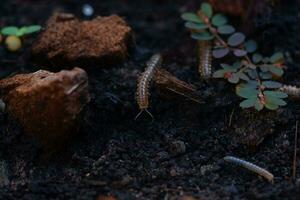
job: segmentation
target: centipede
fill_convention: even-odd
[[[212,74],[212,46],[210,41],[200,41],[198,42],[199,50],[199,64],[198,68],[201,78],[206,80],[211,78]]]
[[[177,94],[185,97],[197,103],[204,103],[201,99],[196,93],[196,87],[181,80],[180,80],[167,71],[163,69],[158,68],[155,73],[154,80],[155,83],[158,88],[165,89]]]
[[[235,157],[229,156],[227,156],[223,158],[225,161],[236,165],[244,168],[259,175],[259,176],[263,177],[269,181],[269,182],[273,184],[274,182],[274,175],[268,171],[254,164],[244,160]]]
[[[146,63],[146,68],[145,70],[138,79],[137,89],[136,96],[136,100],[139,107],[140,111],[135,118],[135,121],[144,111],[149,114],[152,119],[153,119],[153,115],[148,111],[149,103],[149,95],[150,97],[149,86],[153,78],[153,76],[155,73],[156,68],[158,68],[162,62],[162,58],[161,54],[154,54]]]
[[[295,86],[288,85],[284,85],[280,88],[280,92],[281,91],[285,93],[290,96],[299,97],[300,97],[300,88]]]

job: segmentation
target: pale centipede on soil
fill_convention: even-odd
[[[198,69],[202,79],[207,79],[211,78],[212,74],[211,64],[212,62],[212,49],[211,42],[209,41],[200,41],[198,42],[199,52],[199,64]]]
[[[299,97],[300,97],[300,88],[295,86],[288,85],[284,85],[280,88],[280,92],[281,91],[285,93],[290,96]]]
[[[242,167],[249,170],[250,171],[255,173],[266,179],[270,182],[273,183],[274,181],[274,175],[269,172],[266,170],[256,165],[238,158],[230,156],[227,156],[223,158],[225,161]]]
[[[159,54],[154,54],[146,64],[146,66],[147,66],[145,70],[141,75],[138,80],[137,90],[136,97],[137,102],[140,110],[141,110],[138,114],[135,119],[137,119],[144,110],[146,112],[153,118],[152,114],[148,111],[149,103],[149,85],[151,82],[153,78],[154,72],[155,74],[155,69],[161,64],[162,60],[162,56]]]

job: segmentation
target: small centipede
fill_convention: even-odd
[[[256,165],[238,158],[230,156],[227,156],[223,158],[225,161],[242,167],[249,170],[250,171],[255,173],[268,180],[269,182],[274,183],[274,175],[266,170]]]
[[[299,97],[300,97],[300,88],[295,86],[288,85],[284,85],[280,88],[280,92],[281,91],[285,93],[290,96]]]
[[[155,81],[157,87],[168,90],[185,97],[195,102],[200,103],[204,103],[196,93],[196,88],[192,85],[180,80],[167,71],[163,69],[157,69],[155,73],[154,79],[154,83]]]
[[[138,80],[137,90],[136,95],[136,100],[138,104],[140,111],[135,118],[136,119],[141,115],[143,111],[147,112],[151,117],[153,120],[153,115],[148,111],[149,103],[149,85],[151,82],[153,78],[154,72],[155,74],[155,69],[161,64],[162,60],[162,56],[159,54],[154,54],[146,64],[146,66],[147,66],[145,70],[141,75]]]
[[[199,50],[199,64],[198,68],[201,78],[206,79],[207,79],[211,78],[212,74],[212,49],[211,42],[209,41],[200,41],[198,42]]]

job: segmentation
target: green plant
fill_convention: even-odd
[[[25,35],[32,34],[32,33],[40,31],[41,27],[42,26],[36,25],[32,25],[30,26],[24,26],[20,28],[13,26],[8,26],[1,29],[1,34],[7,36],[5,40],[5,43],[8,50],[14,52],[14,51],[18,51],[22,46],[22,42],[20,38],[24,36]]]
[[[202,3],[201,8],[195,13],[188,12],[182,14],[182,18],[186,21],[185,26],[190,30],[192,38],[198,41],[213,41],[213,57],[217,59],[221,59],[229,55],[233,56],[236,60],[235,62],[230,64],[226,63],[221,63],[221,69],[217,70],[213,75],[214,78],[225,78],[229,83],[237,84],[236,89],[236,94],[245,99],[240,103],[240,107],[245,108],[253,107],[260,112],[264,107],[271,110],[276,110],[280,106],[286,105],[286,103],[283,99],[287,97],[286,93],[277,90],[283,85],[275,80],[283,75],[284,61],[284,57],[282,53],[278,52],[269,57],[264,57],[257,52],[258,47],[256,42],[253,40],[246,40],[246,36],[240,32],[236,32],[236,29],[232,25],[228,24],[228,19],[220,13],[214,14],[211,5],[207,3]]]
[[[24,26],[20,28],[19,28],[15,26],[8,26],[1,29],[1,33],[2,35],[11,36],[21,37],[25,35],[31,34],[37,32],[41,30],[41,26],[39,25],[32,25],[30,26]]]

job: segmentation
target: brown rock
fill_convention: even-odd
[[[22,74],[6,79],[0,81],[0,86],[1,96],[6,104],[8,110],[14,118],[18,120],[23,127],[26,134],[37,138],[41,143],[47,147],[62,145],[72,134],[72,129],[80,112],[90,99],[88,91],[88,78],[86,72],[79,68],[75,68],[68,71],[64,70],[57,73],[53,73],[42,70],[29,74]]]
[[[81,21],[79,20],[71,14],[56,13],[48,20],[46,28],[32,48],[33,59],[37,62],[42,64],[45,66],[61,65],[66,67],[79,66],[83,66],[89,64],[113,64],[123,60],[126,58],[129,45],[132,44],[132,31],[131,29],[122,18],[116,15],[112,15],[107,17],[97,17],[90,21]]]

